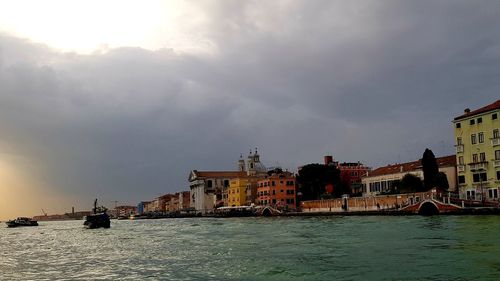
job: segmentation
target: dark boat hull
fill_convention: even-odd
[[[84,224],[85,227],[90,229],[101,228],[110,228],[110,221],[109,217],[105,214],[94,214],[86,217]]]
[[[38,225],[37,221],[24,222],[22,223],[14,221],[7,221],[6,223],[8,227],[16,227],[33,226],[38,226]]]

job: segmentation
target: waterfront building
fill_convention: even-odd
[[[158,202],[158,210],[156,211],[166,212],[170,210],[171,208],[171,198],[175,195],[169,194],[165,194],[157,198]]]
[[[159,212],[160,210],[160,202],[159,198],[157,198],[151,201],[143,202],[144,204],[144,213],[155,212]]]
[[[179,193],[175,193],[173,197],[171,199],[171,211],[178,211],[180,210],[179,203]]]
[[[396,183],[400,181],[407,174],[412,174],[419,177],[423,180],[423,172],[421,162],[422,161],[418,160],[412,162],[390,165],[378,168],[370,172],[362,178],[363,192],[363,196],[373,196],[381,193],[390,191]],[[449,184],[449,191],[456,191],[457,186],[456,160],[455,155],[436,158],[436,161],[438,165],[439,171],[445,173]]]
[[[259,177],[266,173],[266,170],[264,166],[260,161],[260,156],[256,148],[254,153],[250,152],[246,162],[241,155],[237,163],[238,171],[204,171],[192,170],[189,176],[189,180],[191,199],[191,207],[202,213],[212,212],[214,208],[221,206],[227,206],[230,204],[229,199],[230,180],[240,178]],[[254,188],[256,195],[256,185]]]
[[[127,217],[131,215],[136,213],[137,211],[137,207],[135,206],[128,206],[124,205],[122,206],[118,206],[114,209],[116,209],[116,215],[118,216]]]
[[[360,194],[362,191],[362,177],[366,175],[371,169],[360,162],[342,162],[334,161],[333,156],[328,155],[324,157],[324,165],[332,165],[336,167],[340,172],[340,178],[342,182],[348,185],[351,190],[351,194]],[[326,185],[326,191],[329,193],[333,193],[334,186],[331,183]]]
[[[295,177],[293,173],[287,172],[282,172],[280,173],[273,173],[257,181],[257,204],[262,205],[267,205],[280,208],[296,209],[296,198],[297,186]]]
[[[461,198],[476,200],[499,200],[500,174],[500,99],[493,103],[473,111],[466,109],[463,114],[453,119],[455,141],[458,176],[459,193]]]
[[[183,191],[179,193],[179,209],[182,210],[186,210],[190,208],[190,197],[191,199],[190,192],[188,191]]]
[[[143,202],[138,203],[137,208],[137,214],[142,214],[144,213],[145,205],[148,202],[141,201]]]
[[[212,212],[216,205],[223,205],[222,196],[222,190],[229,188],[230,180],[236,178],[246,176],[246,172],[234,171],[202,171],[192,170],[189,177],[191,203],[191,207],[196,209],[196,211],[203,213]]]
[[[245,173],[245,176],[239,177],[232,179],[231,178],[230,185],[228,191],[228,205],[231,206],[241,206],[246,205],[246,199],[247,195],[246,188],[247,190],[247,185],[249,182],[249,178]]]

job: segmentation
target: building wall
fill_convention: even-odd
[[[494,130],[500,130],[500,110],[494,110],[453,121],[456,151],[458,175],[460,179],[459,188],[460,198],[467,198],[468,194],[470,199],[481,200],[481,193],[484,192],[484,197],[489,200],[499,198],[491,195],[499,192],[500,182],[500,138],[494,138]],[[486,175],[482,178],[478,176],[474,181],[474,174],[478,175],[482,173]],[[480,153],[484,153],[486,159],[480,159]],[[483,141],[481,143],[478,136],[482,133],[483,137]],[[472,136],[475,136],[476,143],[472,143]],[[497,114],[497,119],[492,118],[493,114]],[[475,124],[470,124],[472,119]],[[477,155],[477,159],[474,159],[474,155]],[[480,117],[482,122],[478,123]],[[492,190],[496,190],[493,194]]]
[[[254,176],[249,178],[249,179],[246,186],[246,192],[245,205],[250,206],[253,204],[257,203],[257,187],[258,189],[257,183],[258,179],[259,179],[263,178],[256,175]]]
[[[296,209],[296,185],[295,176],[290,176],[278,175],[274,174],[276,175],[269,176],[257,182],[257,204],[274,206],[282,208],[282,207],[286,207],[290,209]]]
[[[247,196],[246,192],[247,184],[249,181],[247,177],[241,177],[239,178],[235,178],[230,181],[230,185],[228,191],[228,205],[231,206],[242,206],[246,204],[246,196]]]
[[[180,209],[183,210],[190,208],[190,197],[191,199],[190,192],[188,191],[182,191],[184,192],[180,192],[179,197],[179,201]]]
[[[192,184],[190,192],[191,200],[191,207],[196,209],[198,211],[204,213],[208,212],[213,209],[214,203],[215,203],[213,199],[213,193],[206,193],[205,191],[205,187],[204,183],[201,183],[203,184],[193,186]],[[202,179],[201,182],[203,182],[204,181]]]
[[[301,207],[303,212],[339,212],[346,211],[342,206],[347,202],[347,211],[372,211],[381,210],[401,208],[426,199],[434,198],[436,193],[432,191],[427,192],[390,195],[386,195],[363,197],[357,197],[321,200],[301,201]]]

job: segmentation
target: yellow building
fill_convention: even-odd
[[[228,206],[241,206],[245,205],[246,201],[247,191],[246,193],[247,185],[249,182],[249,178],[247,177],[239,177],[230,180],[230,185],[228,191]]]
[[[472,111],[466,109],[463,115],[456,117],[453,121],[455,134],[458,180],[460,197],[475,200],[498,200],[499,196],[500,178],[500,135],[499,131],[500,125],[500,99],[495,102],[476,110]]]

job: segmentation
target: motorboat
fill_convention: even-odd
[[[18,218],[14,220],[10,220],[6,222],[7,226],[10,227],[29,226],[38,226],[38,222],[35,220],[30,219],[32,218],[22,217],[18,217]]]
[[[97,207],[97,198],[94,202],[93,214],[91,214],[85,217],[84,227],[91,229],[100,228],[110,228],[110,218],[108,214],[107,213],[106,214],[107,210],[104,206]]]

